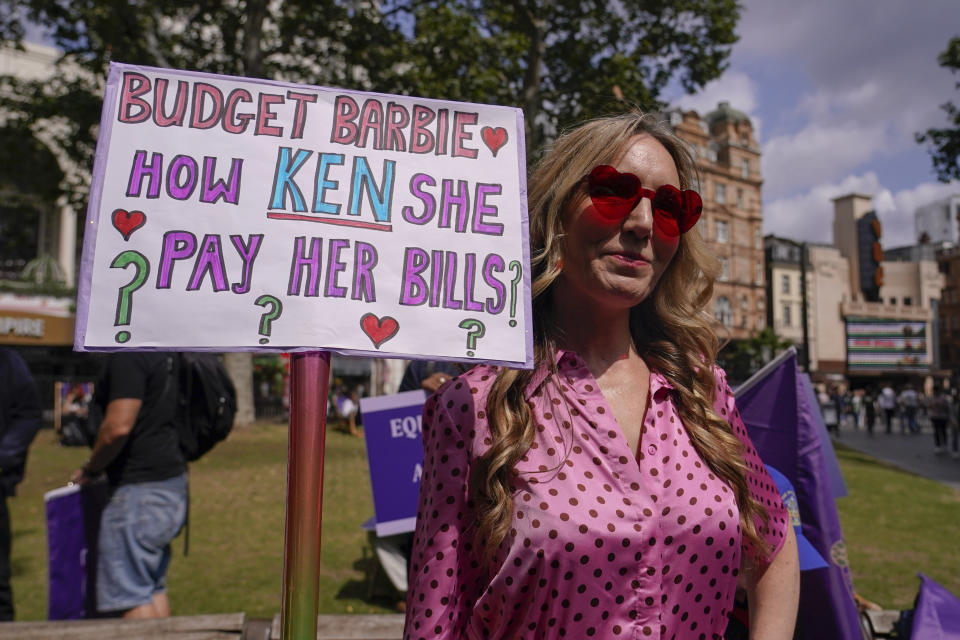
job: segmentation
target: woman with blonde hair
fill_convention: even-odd
[[[410,572],[405,638],[721,638],[739,581],[748,593],[754,638],[792,638],[799,588],[796,543],[781,499],[748,438],[722,370],[713,364],[719,346],[707,308],[718,268],[694,226],[703,206],[692,185],[693,164],[684,144],[646,115],[633,113],[594,120],[557,139],[530,178],[529,204],[532,259],[535,366],[531,371],[479,366],[441,387],[424,408],[424,469]]]

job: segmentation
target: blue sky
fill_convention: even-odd
[[[946,115],[938,107],[948,99],[960,104],[960,92],[953,88],[960,78],[939,66],[936,59],[951,37],[960,35],[960,1],[948,0],[743,0],[743,11],[728,71],[695,96],[674,96],[676,104],[705,114],[724,99],[751,116],[762,148],[764,231],[802,240],[830,243],[832,232],[832,198],[854,191],[871,195],[884,228],[883,245],[889,247],[913,243],[913,209],[960,190],[960,183],[938,183],[926,148],[915,143],[913,134],[933,126],[946,126]]]

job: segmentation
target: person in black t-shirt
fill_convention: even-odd
[[[178,359],[175,354],[158,352],[142,353],[123,352],[110,355],[104,373],[95,387],[94,401],[104,408],[104,415],[90,459],[73,474],[73,481],[83,483],[106,473],[110,489],[110,498],[101,518],[97,562],[97,608],[99,612],[126,617],[165,617],[171,615],[165,579],[171,555],[170,543],[183,526],[186,518],[187,496],[186,462],[180,450],[176,424],[178,376]]]

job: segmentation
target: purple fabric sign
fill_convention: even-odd
[[[791,349],[781,355],[737,390],[737,405],[750,436],[763,461],[778,468],[795,487],[804,535],[829,564],[829,568],[806,571],[801,574],[801,591],[798,618],[799,637],[812,640],[826,638],[858,640],[861,636],[849,567],[835,500],[839,487],[831,478],[832,444],[823,436],[818,404],[810,404],[809,382],[797,368],[795,351]]]
[[[85,564],[87,548],[85,536],[82,498],[79,485],[73,485],[45,493],[49,563],[49,583],[48,616],[49,620],[79,619],[84,617],[84,606],[86,591],[86,577]]]
[[[366,398],[360,400],[374,502],[377,535],[381,536],[412,532],[415,526],[423,458],[422,437],[422,409],[426,399],[425,391],[417,390],[389,396]]]
[[[954,595],[941,585],[920,572],[921,584],[914,612],[911,637],[915,640],[960,640],[960,598]]]
[[[829,480],[834,498],[846,497],[848,493],[833,446],[823,447],[823,453]],[[799,384],[803,393],[806,406],[812,408],[818,408],[819,406],[809,375],[805,373],[799,373]],[[809,411],[809,419],[814,422],[820,437],[820,442],[830,443],[830,437],[820,411]]]

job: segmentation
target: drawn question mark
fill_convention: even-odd
[[[145,257],[137,251],[127,250],[116,256],[110,265],[111,268],[120,268],[124,269],[131,264],[135,267],[135,276],[130,282],[119,288],[117,308],[114,326],[129,326],[132,312],[132,294],[144,285],[150,271],[149,263]],[[130,340],[131,336],[130,331],[122,330],[115,335],[116,342],[123,344]]]
[[[513,270],[515,267],[516,274],[511,282],[510,320],[509,322],[509,326],[514,327],[518,324],[515,319],[517,298],[517,289],[518,285],[522,280],[522,265],[519,260],[514,260],[509,263],[508,268]]]
[[[475,355],[474,351],[477,341],[485,335],[485,325],[481,321],[474,319],[465,319],[459,323],[459,327],[468,330],[466,347],[468,348],[466,355],[472,357]]]
[[[281,301],[274,296],[265,293],[256,299],[255,305],[263,307],[272,307],[269,311],[265,312],[261,317],[259,329],[259,335],[265,336],[259,339],[259,344],[268,344],[272,329],[270,324],[281,315],[283,307]]]

